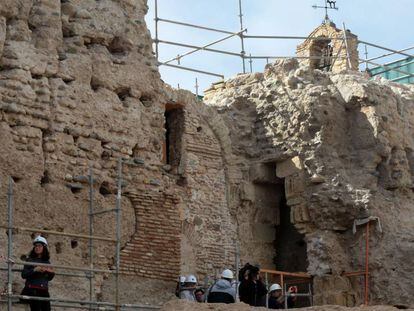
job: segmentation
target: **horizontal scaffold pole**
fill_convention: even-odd
[[[93,236],[80,234],[63,232],[50,230],[46,230],[34,228],[20,227],[11,227],[12,230],[29,232],[38,233],[43,233],[47,234],[56,235],[86,239],[91,239],[98,240],[115,243],[117,239],[105,238],[107,237]],[[9,228],[6,226],[0,226],[0,228],[7,229]]]
[[[158,21],[168,23],[180,25],[190,27],[195,28],[212,31],[227,34],[234,34],[234,32],[219,29],[203,26],[187,23],[182,22],[168,19],[158,18]]]
[[[359,40],[358,43],[366,44],[367,45],[381,49],[392,52],[395,54],[398,54],[403,55],[407,57],[414,58],[414,55],[408,54],[397,50],[391,49],[386,47],[371,43],[364,41]],[[360,60],[365,62],[368,60]]]
[[[219,77],[219,78],[224,79],[224,75],[219,74],[205,71],[200,70],[188,67],[186,67],[170,64],[159,62],[158,65],[161,66],[166,66],[183,70],[188,71],[195,72],[207,75]]]
[[[159,43],[178,46],[182,47],[193,48],[197,48],[202,49],[205,51],[213,52],[218,53],[234,56],[240,57],[244,56],[240,53],[237,53],[226,51],[208,48],[198,46],[175,42],[163,40],[158,40]]]

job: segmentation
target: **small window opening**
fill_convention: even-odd
[[[178,106],[169,107],[167,104],[165,114],[165,141],[163,147],[163,153],[164,163],[171,165],[173,173],[177,173],[181,158],[182,148],[182,138],[184,130],[184,112],[182,107],[176,107]]]

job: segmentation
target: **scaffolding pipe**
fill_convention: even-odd
[[[198,51],[203,50],[208,47],[224,41],[246,31],[245,29],[239,32],[235,33],[232,34],[223,38],[219,39],[201,47],[199,47],[188,52],[183,54],[184,55],[178,55],[178,56],[164,62],[163,63],[163,64],[167,64],[173,61],[178,60],[184,57],[192,54]]]
[[[364,301],[366,306],[368,305],[369,301],[368,302],[369,296],[369,236],[370,222],[368,221],[366,225],[366,247],[365,266],[365,292],[364,297],[365,297]]]
[[[55,272],[55,276],[59,276],[76,277],[82,278],[89,277],[85,274],[67,273],[61,273]],[[23,269],[19,269],[16,268],[12,269],[12,272],[19,272],[19,273],[23,271]],[[0,267],[0,271],[8,271],[8,268]]]
[[[414,55],[409,54],[401,52],[401,51],[396,50],[388,48],[375,44],[374,44],[364,41],[359,40],[358,43],[366,44],[367,45],[381,49],[388,51],[393,52],[393,54],[398,54],[403,55],[407,57],[414,58]]]
[[[12,311],[12,302],[10,297],[13,293],[12,284],[13,279],[12,270],[13,261],[11,259],[13,254],[12,247],[13,243],[12,237],[13,231],[12,226],[13,228],[13,181],[12,177],[9,177],[9,184],[7,197],[8,215],[8,259],[7,263],[8,267],[8,281],[7,285],[8,301],[8,311]]]
[[[321,59],[325,57],[320,56],[249,56],[249,58],[254,59]],[[336,58],[344,59],[347,57],[338,57]]]
[[[241,42],[241,54],[242,59],[243,73],[246,73],[245,58],[245,50],[243,28],[244,30],[243,19],[242,4],[242,0],[239,0],[239,13],[240,31],[241,31],[239,34]]]
[[[158,0],[155,0],[155,19],[154,17],[155,25],[155,41],[154,39],[155,45],[155,50],[156,56],[157,62],[159,58],[159,54],[158,37],[158,21],[159,23],[158,14]]]
[[[107,209],[99,211],[94,211],[91,213],[88,214],[94,216],[107,213],[112,212],[117,210],[114,208],[109,208],[111,209]]]
[[[93,208],[94,210],[93,203],[93,174],[91,166],[89,169],[89,224],[89,236],[93,236],[94,229],[93,226]],[[94,268],[93,261],[93,239],[89,237],[89,265],[91,270]],[[89,280],[89,300],[93,302],[93,273],[94,272],[90,271],[88,276]]]
[[[343,38],[339,37],[313,37],[293,36],[274,36],[256,35],[243,35],[244,38],[249,39],[288,39],[301,40],[306,39],[318,41],[337,40],[343,40]]]
[[[343,23],[343,37],[345,45],[347,58],[347,68],[350,69],[352,68],[352,64],[351,63],[349,49],[348,45],[348,41],[346,33],[347,31],[345,25],[345,23]]]
[[[89,305],[102,306],[113,307],[117,307],[114,303],[104,302],[97,302],[87,301],[77,300],[65,299],[55,298],[39,297],[35,296],[17,295],[12,295],[11,298],[14,298],[28,300],[42,301],[59,302],[68,303]],[[125,308],[158,309],[161,307],[148,305],[132,304],[123,304],[118,307]]]
[[[211,52],[224,54],[233,56],[242,57],[242,54],[226,51],[214,49],[199,47],[201,46],[192,45],[181,43],[163,40],[158,40],[159,44],[160,43],[177,46],[191,48],[196,48],[201,49],[205,51]]]
[[[238,278],[239,272],[239,246],[237,241],[237,239],[235,243],[236,253],[235,260],[236,260],[235,264],[236,274],[235,272],[236,280],[237,280],[236,284],[235,293],[236,291],[235,297],[236,295],[235,299],[236,301],[234,302],[237,302],[239,290],[238,288],[239,286],[239,276]]]
[[[121,211],[121,206],[122,184],[122,158],[118,158],[118,168],[117,166],[118,173],[117,194],[116,201],[116,241],[117,239],[116,248],[116,272],[115,276],[116,280],[115,298],[116,304],[116,310],[119,311],[119,307],[120,303],[119,298],[119,281],[120,259],[120,245],[121,233],[120,229]]]
[[[190,27],[195,28],[212,31],[227,34],[234,34],[234,32],[224,30],[213,28],[203,26],[177,21],[172,20],[168,19],[158,18],[158,21],[163,22],[180,25]]]
[[[21,227],[12,227],[11,229],[19,231],[23,231],[37,233],[44,233],[54,235],[58,235],[63,236],[80,238],[85,239],[91,239],[103,241],[111,242],[115,243],[117,241],[115,239],[105,238],[107,237],[94,236],[79,234],[72,233],[68,233],[50,230],[46,230],[33,228]],[[7,229],[8,227],[0,225],[0,229],[1,228]]]
[[[38,266],[50,267],[60,269],[70,270],[77,271],[83,271],[88,272],[90,271],[100,273],[107,273],[112,274],[116,273],[116,272],[112,270],[96,269],[92,269],[80,267],[75,267],[63,265],[48,264],[23,261],[16,260],[14,263],[19,265]],[[9,260],[13,260],[10,257]]]
[[[170,67],[184,70],[189,71],[200,73],[207,75],[218,77],[222,79],[224,79],[224,75],[214,73],[200,70],[191,68],[189,67],[185,67],[171,64],[167,64],[159,62],[158,64]]]
[[[414,49],[414,46],[407,48],[399,50],[398,50],[395,52],[385,54],[368,59],[366,60],[370,61],[378,59],[389,56],[400,53],[401,52],[402,52]],[[365,59],[364,61],[360,61],[360,63],[365,62]]]

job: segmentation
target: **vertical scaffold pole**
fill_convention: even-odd
[[[235,243],[236,252],[235,257],[235,266],[236,272],[235,270],[236,284],[236,303],[238,298],[239,280],[239,276],[238,278],[239,270],[239,261],[240,261],[239,246],[237,240]]]
[[[366,245],[365,264],[365,284],[364,303],[366,305],[368,305],[369,301],[369,239],[370,225],[369,220],[366,225]]]
[[[159,49],[158,26],[159,21],[158,14],[158,0],[154,0],[155,2],[155,19],[154,17],[155,25],[155,50],[157,62],[158,64],[159,58]]]
[[[12,233],[13,223],[13,179],[9,176],[9,182],[7,198],[8,197],[7,203],[8,207],[8,262],[7,260],[8,266],[8,283],[7,287],[8,301],[8,311],[12,311],[12,294],[13,296],[12,285],[13,278],[12,271],[12,259],[13,241],[12,237],[13,231]]]
[[[89,233],[90,237],[92,237],[94,232],[93,223],[93,210],[94,212],[93,203],[93,182],[94,184],[92,168],[90,166],[89,171],[89,205]],[[94,268],[93,259],[93,239],[89,237],[89,263],[91,271],[89,273],[89,299],[92,303],[93,299],[94,293],[93,287],[94,285],[93,283],[93,279],[94,275],[92,269]],[[92,305],[90,305],[90,309],[92,309]]]
[[[365,46],[365,61],[366,59],[365,64],[365,70],[368,71],[368,60],[367,62],[368,58],[368,51],[366,43]]]
[[[239,36],[240,36],[241,42],[241,46],[242,50],[241,53],[243,69],[243,73],[246,73],[245,58],[245,53],[244,38],[244,34],[245,33],[241,32]],[[239,0],[239,14],[240,26],[240,30],[243,31],[244,27],[243,26],[243,17],[242,4],[242,0]]]
[[[268,274],[269,273],[265,272],[265,281],[266,291],[267,289],[266,294],[266,309],[270,308],[269,307],[269,293]]]
[[[121,230],[120,226],[121,214],[121,206],[122,184],[122,158],[119,157],[117,170],[118,170],[117,194],[116,201],[116,294],[116,310],[118,311],[120,310],[119,291],[119,281],[120,259],[120,246]]]
[[[347,39],[345,23],[343,23],[343,39],[345,44],[347,59],[347,68],[350,69],[352,68],[351,63],[349,50],[348,45],[348,39]]]

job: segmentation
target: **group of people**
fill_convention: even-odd
[[[238,281],[234,279],[234,275],[232,271],[228,269],[223,270],[219,279],[216,281],[206,290],[197,287],[197,279],[194,275],[182,276],[177,284],[176,293],[177,297],[191,301],[214,303],[234,303],[237,301],[236,288],[238,289],[238,294],[240,301],[253,306],[268,306],[269,309],[284,309],[286,300],[288,309],[294,307],[296,298],[294,294],[298,291],[296,287],[290,287],[286,299],[283,294],[282,287],[278,284],[272,284],[268,291],[260,276],[259,269],[260,268],[247,264],[239,271]],[[41,236],[37,236],[33,242],[33,247],[27,258],[28,264],[25,265],[21,274],[22,278],[26,280],[22,295],[29,296],[44,297],[49,298],[48,284],[54,277],[55,273],[49,265],[50,259],[47,240]],[[25,302],[29,303],[31,311],[51,311],[50,301],[34,300],[26,300]]]
[[[216,281],[206,290],[197,287],[197,279],[193,274],[186,277],[180,277],[176,290],[176,296],[182,299],[199,302],[218,303],[234,303],[237,301],[236,292],[236,288],[238,288],[238,294],[240,301],[253,306],[268,306],[269,309],[285,309],[285,299],[282,288],[279,284],[272,284],[268,291],[260,276],[259,269],[247,263],[239,272],[238,281],[234,280],[234,276],[232,270],[226,269],[221,273],[221,277]],[[293,286],[289,288],[286,303],[288,308],[293,308],[295,304],[297,288]]]

